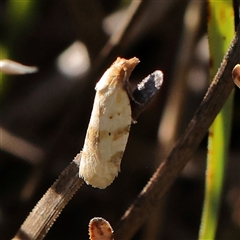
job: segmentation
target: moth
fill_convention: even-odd
[[[128,80],[131,73],[135,67],[139,62],[139,59],[135,57],[128,60],[118,57],[116,61],[111,66],[103,75],[95,87],[96,93],[92,111],[85,139],[84,145],[82,150],[79,171],[79,176],[83,178],[86,183],[98,188],[103,189],[110,185],[118,174],[120,170],[120,165],[127,142],[132,121],[131,109],[129,95],[130,94],[129,90]]]

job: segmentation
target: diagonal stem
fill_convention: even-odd
[[[214,119],[226,101],[234,86],[231,75],[232,70],[235,65],[240,62],[240,54],[239,56],[240,48],[240,27],[238,27],[237,32],[228,51],[223,60],[221,66],[218,71],[201,104],[192,119],[186,130],[165,161],[161,164],[133,204],[125,213],[115,229],[115,239],[120,239],[122,240],[131,239],[136,232],[154,209],[159,205],[159,203],[174,181],[188,162],[204,137]]]

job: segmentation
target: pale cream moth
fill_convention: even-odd
[[[83,178],[86,183],[101,189],[105,188],[111,184],[120,170],[120,164],[127,142],[132,120],[130,101],[127,90],[128,86],[128,78],[135,67],[140,61],[135,57],[128,60],[119,57],[103,75],[95,87],[96,93],[90,120],[85,139],[80,161],[79,176]]]

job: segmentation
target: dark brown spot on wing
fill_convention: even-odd
[[[117,140],[118,138],[123,137],[121,136],[127,134],[130,130],[130,125],[127,126],[122,128],[120,128],[116,129],[112,134],[113,134],[113,140]]]
[[[109,160],[109,162],[119,167],[120,167],[121,160],[123,156],[124,151],[123,153],[123,151],[118,151],[120,152],[116,152]]]
[[[89,126],[87,133],[87,138],[95,147],[99,142],[99,132],[95,127]]]

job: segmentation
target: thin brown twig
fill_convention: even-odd
[[[222,62],[221,66],[218,71],[202,102],[192,119],[186,130],[165,161],[161,164],[133,204],[125,213],[121,220],[118,224],[115,231],[115,239],[124,240],[131,239],[136,232],[154,209],[158,206],[162,198],[190,159],[204,137],[214,119],[226,101],[234,86],[231,73],[234,66],[240,62],[240,54],[239,56],[240,48],[240,25],[229,49]]]
[[[26,240],[35,239],[43,239],[46,234],[49,230],[58,216],[69,201],[75,193],[80,187],[83,183],[83,181],[78,175],[78,168],[80,157],[79,153],[75,158],[61,174],[52,186],[44,195],[37,204],[24,222],[14,238],[12,239],[22,239]]]
[[[187,7],[186,12],[184,19],[184,25],[182,31],[181,42],[179,43],[180,47],[176,57],[176,63],[173,70],[172,82],[175,84],[172,84],[168,94],[167,99],[163,113],[158,131],[159,141],[161,146],[162,158],[164,155],[164,159],[168,155],[174,144],[176,140],[180,135],[180,130],[182,127],[180,120],[183,113],[182,109],[186,109],[187,87],[187,76],[189,73],[189,68],[192,61],[194,50],[196,47],[196,43],[198,40],[198,35],[200,30],[202,17],[202,10],[205,3],[202,1],[190,1]],[[194,20],[191,18],[194,13]]]

